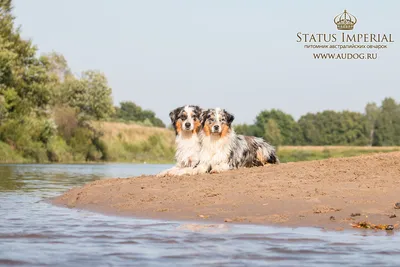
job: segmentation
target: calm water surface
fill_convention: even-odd
[[[0,265],[45,266],[266,266],[332,266],[336,265],[355,266],[400,266],[400,233],[351,231],[337,232],[328,232],[313,228],[283,228],[247,225],[211,225],[189,222],[160,221],[108,216],[85,211],[56,207],[44,202],[46,198],[58,195],[69,188],[81,185],[87,182],[110,177],[127,177],[145,174],[154,174],[170,166],[161,165],[109,164],[103,165],[33,165],[0,165]]]

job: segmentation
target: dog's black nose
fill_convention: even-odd
[[[186,128],[190,128],[191,124],[192,123],[186,122],[185,124]]]
[[[214,125],[214,129],[217,130],[219,130],[219,125]]]

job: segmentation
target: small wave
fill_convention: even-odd
[[[76,236],[70,235],[49,235],[33,233],[10,233],[6,234],[0,233],[0,239],[44,239],[63,238],[76,238]]]
[[[16,260],[6,259],[0,259],[0,265],[20,265],[29,264],[28,262]]]

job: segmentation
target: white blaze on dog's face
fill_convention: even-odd
[[[199,106],[189,105],[185,105],[187,106],[180,107],[170,112],[170,118],[173,126],[177,135],[184,133],[188,134],[189,133],[193,134],[198,132],[200,128],[200,115],[202,111]]]
[[[222,137],[226,136],[230,131],[232,122],[234,120],[234,116],[225,110],[223,109],[218,108],[214,109],[210,109],[202,113],[202,124],[204,133],[208,136],[211,135],[218,135]]]

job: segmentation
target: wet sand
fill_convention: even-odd
[[[400,224],[400,209],[395,209],[394,204],[400,201],[400,152],[393,152],[353,157],[304,162],[289,163],[229,171],[224,173],[192,176],[158,178],[154,176],[143,176],[126,179],[111,179],[95,181],[79,188],[74,188],[62,195],[51,200],[53,204],[72,208],[89,210],[103,213],[144,218],[183,220],[197,220],[216,223],[245,223],[288,226],[292,227],[305,226],[339,230],[351,228],[351,223],[367,220],[375,224]]]

